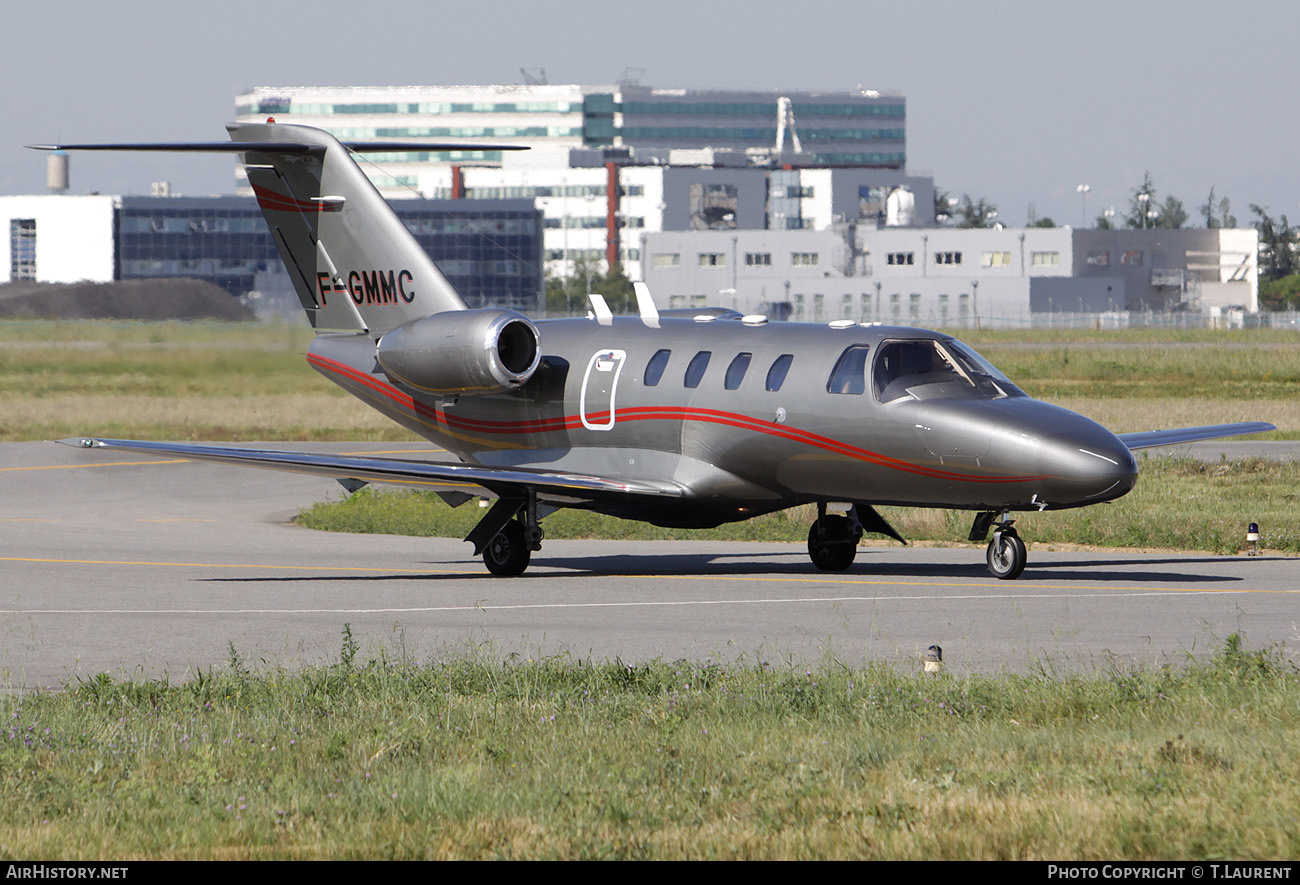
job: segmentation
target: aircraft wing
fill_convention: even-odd
[[[1276,429],[1275,425],[1264,422],[1245,422],[1236,423],[1118,434],[1118,438],[1131,450],[1143,449],[1164,446],[1271,431]]]
[[[490,467],[456,463],[236,448],[209,445],[114,439],[73,438],[56,441],[77,448],[104,448],[156,454],[176,455],[184,458],[326,476],[337,479],[401,485],[441,492],[458,492],[469,496],[516,497],[530,488],[549,500],[577,503],[612,496],[639,495],[646,496],[681,497],[685,490],[675,483],[609,478],[591,475],[520,468]]]

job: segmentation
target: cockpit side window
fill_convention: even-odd
[[[832,371],[827,384],[827,391],[831,393],[862,395],[866,389],[865,372],[867,355],[870,348],[866,345],[851,345],[841,354]]]
[[[959,379],[959,375],[945,356],[939,352],[933,341],[927,339],[911,341],[892,341],[884,343],[877,355],[873,373],[873,388],[877,399],[884,404],[908,395],[908,389],[924,384],[938,383]]]
[[[996,399],[1021,393],[999,373],[997,379],[989,373],[997,371],[985,361],[977,359],[950,340],[915,339],[886,341],[878,348],[872,371],[874,395],[883,404],[910,397],[917,400],[940,399]]]

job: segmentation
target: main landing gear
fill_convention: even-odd
[[[1026,546],[1014,528],[1014,520],[1008,518],[1008,512],[998,513],[986,510],[975,517],[969,539],[977,542],[986,538],[996,518],[997,522],[987,548],[986,559],[990,573],[1000,579],[1013,580],[1021,574],[1027,562]]]
[[[884,534],[906,544],[905,540],[868,504],[857,503],[850,506],[846,515],[828,515],[826,502],[818,502],[818,516],[810,528],[808,538],[808,550],[811,561],[821,571],[844,571],[854,563],[858,542],[865,532]]]
[[[539,516],[535,493],[529,490],[527,498],[500,498],[465,539],[475,544],[475,554],[481,554],[488,571],[497,576],[516,576],[522,574],[529,565],[532,551],[540,550],[544,533],[538,522]]]

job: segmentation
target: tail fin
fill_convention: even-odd
[[[462,300],[358,166],[345,146],[323,130],[290,124],[228,124],[233,144],[247,147],[242,156],[248,178],[307,315],[317,330],[354,330],[379,335],[405,322],[439,312],[466,308]]]
[[[228,124],[231,142],[29,145],[34,149],[240,153],[251,184],[308,317],[318,330],[366,331],[377,337],[406,322],[440,312],[465,309],[466,305],[350,156],[350,151],[440,151],[485,146],[418,142],[342,142],[315,127],[269,122],[262,124]],[[493,150],[524,150],[514,145],[491,145]]]

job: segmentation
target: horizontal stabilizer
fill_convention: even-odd
[[[184,458],[345,479],[384,483],[440,491],[453,490],[468,494],[495,497],[519,497],[531,488],[541,497],[571,503],[596,500],[607,495],[635,495],[681,497],[684,489],[674,483],[608,479],[590,475],[528,469],[478,466],[459,463],[375,458],[269,450],[245,449],[208,445],[113,439],[71,438],[56,441],[62,444],[80,448],[128,450],[146,453],[178,455]]]
[[[1271,431],[1276,429],[1275,425],[1264,422],[1244,422],[1163,430],[1117,434],[1118,438],[1131,450],[1135,450],[1188,443],[1212,439],[1224,438]]]

